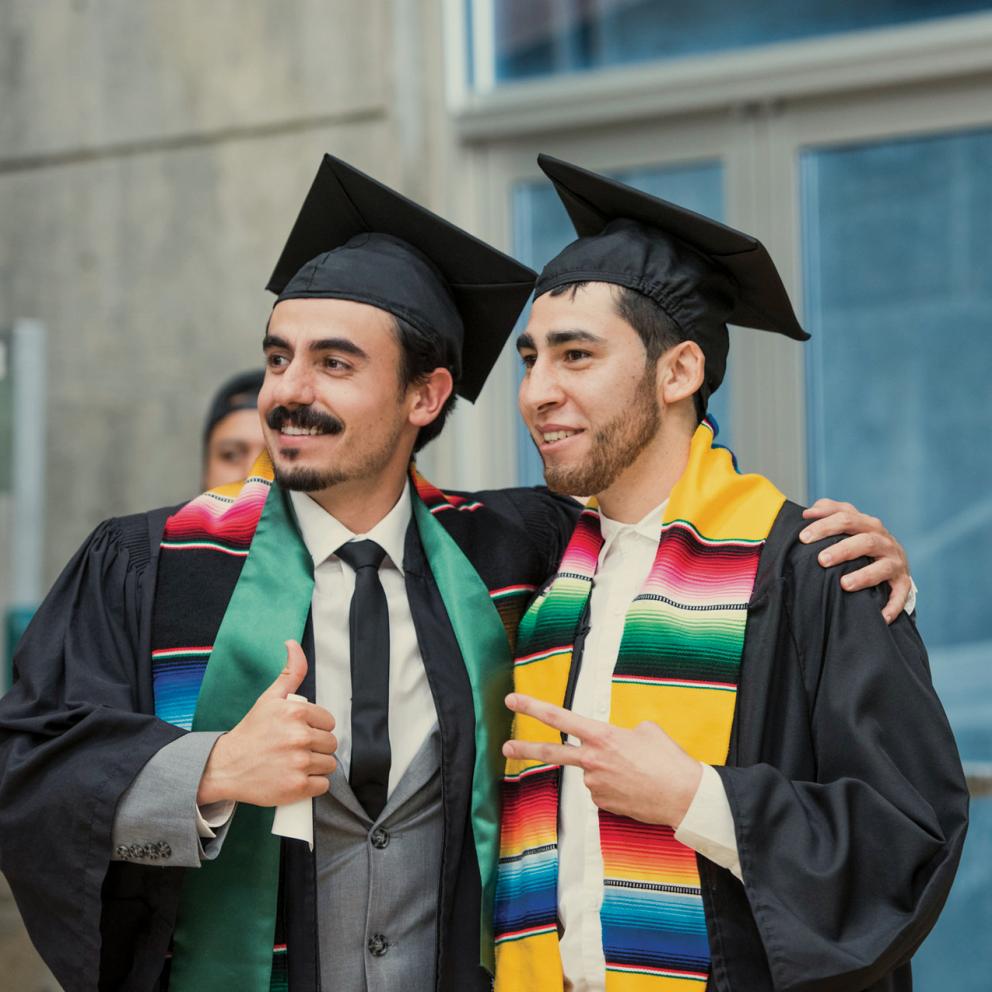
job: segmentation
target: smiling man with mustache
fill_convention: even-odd
[[[338,160],[325,158],[268,286],[278,296],[263,339],[267,372],[258,400],[268,450],[244,482],[208,492],[181,507],[106,522],[74,558],[43,605],[16,655],[18,682],[0,706],[0,857],[33,938],[63,987],[191,990],[486,990],[493,967],[492,909],[497,860],[498,794],[515,628],[529,597],[556,567],[581,507],[544,489],[446,495],[417,473],[410,459],[442,429],[456,394],[475,401],[531,289],[534,273]],[[272,836],[273,808],[311,799],[314,846]],[[881,533],[886,566],[905,579],[899,548]]]

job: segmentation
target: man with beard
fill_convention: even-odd
[[[521,619],[510,708],[516,714],[505,774],[496,916],[497,992],[537,989],[605,990],[899,990],[911,988],[909,959],[935,922],[956,871],[967,823],[967,790],[952,735],[930,681],[926,652],[909,616],[883,623],[878,588],[843,596],[837,578],[850,568],[818,568],[834,551],[826,542],[802,544],[803,511],[761,476],[741,474],[702,412],[725,372],[729,322],[805,339],[772,261],[757,240],[571,164],[540,157],[580,236],[539,275],[530,321],[517,344],[525,367],[519,402],[552,489],[592,493],[557,572]]]
[[[18,651],[18,682],[0,707],[0,857],[34,941],[65,988],[203,989],[486,989],[492,965],[491,913],[497,856],[497,796],[516,621],[537,585],[554,569],[580,509],[572,500],[532,489],[449,497],[410,469],[411,455],[439,432],[456,392],[474,401],[532,286],[533,273],[336,159],[325,158],[268,287],[279,295],[265,335],[266,377],[258,399],[268,450],[244,483],[214,490],[177,509],[109,521],[98,528],[55,585]],[[313,846],[272,837],[272,808],[313,799]]]
[[[527,598],[555,565],[579,508],[571,499],[528,489],[463,498],[445,495],[411,469],[411,455],[438,434],[457,393],[474,401],[531,290],[535,273],[329,155],[323,162],[268,286],[278,297],[265,332],[266,376],[257,401],[268,448],[244,483],[220,487],[180,507],[101,524],[59,579],[22,641],[16,658],[17,682],[0,706],[0,858],[34,942],[65,989],[312,989],[488,989],[492,960],[491,914],[501,745],[509,725],[501,699],[509,687],[509,641]],[[272,836],[273,807],[313,799],[314,846]]]

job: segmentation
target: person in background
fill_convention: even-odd
[[[202,451],[202,489],[207,490],[245,479],[255,461],[264,449],[264,439],[257,408],[258,396],[264,377],[264,369],[243,371],[228,380],[218,389],[211,402],[204,425]]]

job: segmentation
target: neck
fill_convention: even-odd
[[[339,483],[326,489],[307,494],[322,508],[355,534],[367,533],[394,508],[407,482],[407,469],[404,463],[402,466],[393,466],[372,478],[367,477]]]
[[[608,488],[595,496],[601,511],[608,518],[624,523],[636,523],[667,498],[688,464],[692,434],[673,417],[663,417],[662,425],[655,437],[631,465],[621,472]]]

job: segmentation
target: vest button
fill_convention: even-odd
[[[376,934],[369,938],[367,946],[370,954],[376,957],[384,956],[387,952],[389,945],[385,938],[382,934]]]
[[[377,849],[383,849],[387,847],[390,841],[390,836],[387,830],[377,826],[372,832],[370,838],[372,846]]]

